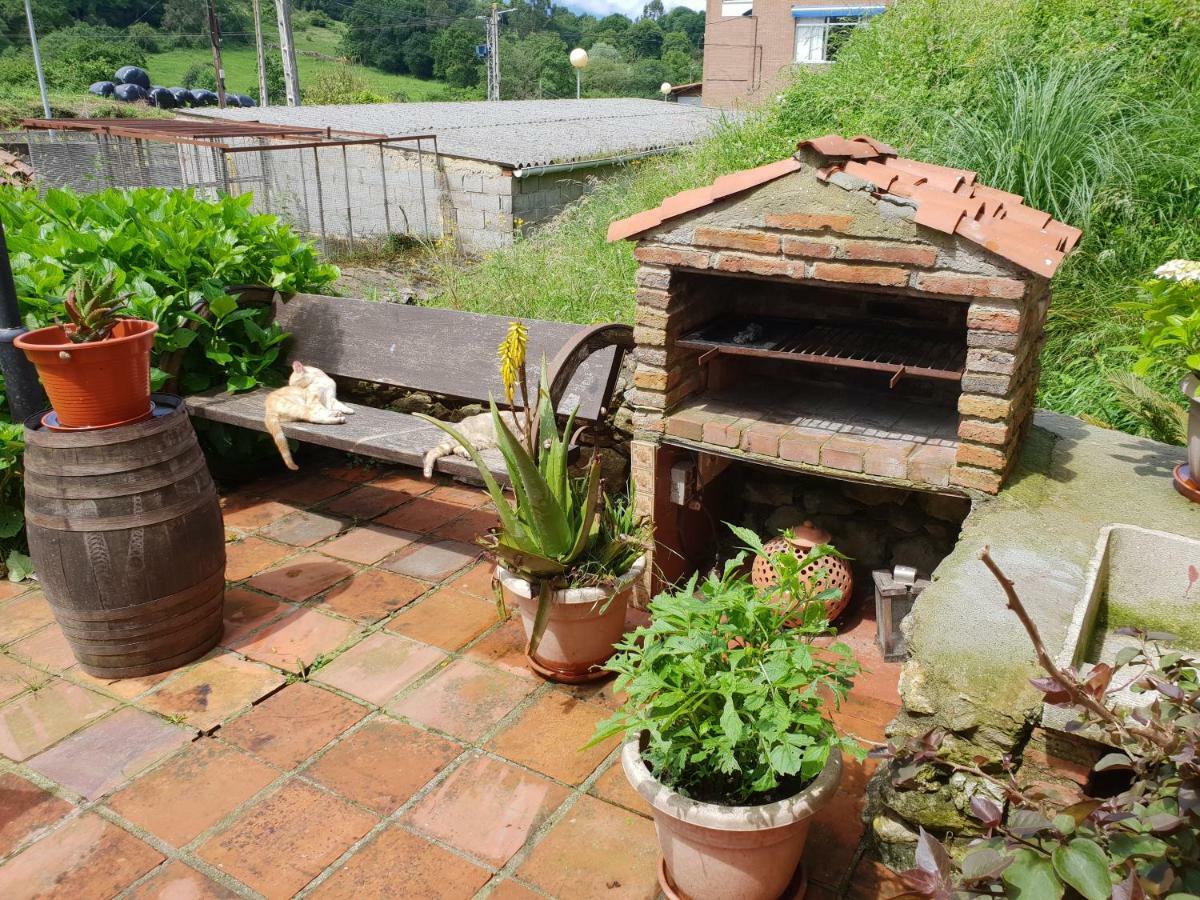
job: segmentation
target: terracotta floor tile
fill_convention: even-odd
[[[488,748],[499,755],[561,781],[574,785],[582,783],[617,745],[619,739],[613,738],[591,748],[583,749],[595,732],[597,724],[609,717],[605,710],[558,692],[550,692],[537,698],[487,744]]]
[[[849,900],[878,900],[900,896],[911,890],[899,877],[896,873],[874,858],[864,855],[856,869],[848,890],[844,895]]]
[[[383,705],[405,687],[446,658],[446,654],[435,648],[384,632],[377,632],[341,654],[315,673],[313,680],[333,687],[377,705]]]
[[[349,799],[354,800],[385,816],[390,815],[463,751],[459,744],[386,717],[378,717],[338,743],[306,770],[305,774]]]
[[[495,591],[493,583],[495,564],[488,559],[479,563],[447,583],[448,587],[494,601],[495,597]]]
[[[536,683],[494,670],[469,660],[459,659],[428,681],[389,706],[390,710],[464,740],[477,741],[537,687]]]
[[[295,506],[274,501],[243,495],[235,495],[226,499],[223,505],[224,527],[244,532],[255,531],[297,511]]]
[[[330,692],[303,682],[297,682],[266,699],[244,716],[222,727],[220,734],[226,740],[283,769],[290,769],[306,759],[368,713],[367,708]]]
[[[64,672],[65,677],[85,687],[126,700],[131,700],[144,694],[175,673],[170,671],[134,678],[112,679],[93,676],[75,667]]]
[[[591,789],[591,793],[604,800],[648,817],[652,815],[652,809],[649,803],[640,796],[628,782],[618,757],[596,781]]]
[[[415,828],[477,858],[496,866],[502,866],[522,847],[528,838],[569,795],[566,788],[498,760],[478,755],[464,763],[402,817]]]
[[[0,655],[0,704],[28,689],[44,684],[51,677],[45,673],[30,667],[6,655]]]
[[[387,616],[409,603],[429,589],[429,584],[405,576],[368,568],[331,589],[318,602],[317,607],[327,609],[364,623],[372,623]]]
[[[252,632],[281,614],[294,608],[290,604],[284,603],[273,597],[240,588],[228,588],[225,595],[224,612],[224,631],[221,641],[221,646],[227,646]]]
[[[379,464],[374,460],[364,460],[360,462],[350,462],[322,467],[320,471],[321,475],[351,484],[363,483],[380,477],[389,473],[389,468]]]
[[[64,737],[99,718],[117,704],[114,700],[65,681],[54,681],[34,692],[18,697],[0,708],[0,753],[12,760],[20,762],[40,752]]]
[[[405,609],[386,625],[387,629],[425,643],[453,651],[458,649],[498,622],[495,604],[478,597],[444,588]]]
[[[106,804],[124,818],[176,847],[184,846],[277,778],[278,772],[249,755],[209,738],[202,738],[154,770],[140,777],[111,797]]]
[[[323,509],[338,515],[356,519],[372,519],[412,499],[414,495],[401,490],[393,490],[373,485],[365,485],[355,488],[349,492],[324,504]]]
[[[26,659],[44,668],[57,672],[61,672],[74,666],[76,662],[73,652],[60,627],[54,623],[8,646],[8,652]]]
[[[53,614],[48,603],[40,590],[34,590],[27,593],[0,606],[0,646],[17,640],[54,621]]]
[[[125,900],[235,900],[239,895],[212,880],[178,860],[172,860],[159,868],[145,881],[127,895]]]
[[[231,642],[231,648],[248,657],[296,673],[322,655],[337,650],[357,629],[354,624],[328,616],[311,609],[301,609],[287,615],[250,636]]]
[[[260,572],[284,558],[297,552],[294,547],[282,545],[251,536],[226,544],[227,561],[226,566],[226,579],[231,582],[241,581]]]
[[[249,583],[251,587],[296,602],[304,601],[353,573],[353,568],[310,551],[282,565],[256,575]]]
[[[414,533],[400,531],[380,525],[367,525],[354,528],[320,548],[320,552],[324,554],[364,565],[370,565],[401,549],[420,536]]]
[[[507,879],[498,883],[487,896],[487,900],[542,900],[544,895],[537,893],[515,881],[511,879]]]
[[[162,758],[192,740],[194,733],[141,710],[127,707],[98,722],[77,732],[50,749],[32,758],[26,763],[29,768],[87,798],[93,800],[103,795]]]
[[[467,656],[485,661],[519,677],[539,680],[529,667],[525,655],[527,640],[519,615],[513,614],[501,627],[491,632],[465,652]]]
[[[11,900],[51,899],[78,900],[113,896],[156,866],[164,859],[163,855],[127,832],[93,814],[86,814],[43,838],[0,867],[0,897]]]
[[[428,495],[432,500],[443,501],[471,508],[480,507],[490,502],[489,494],[481,488],[466,487],[458,484],[446,484],[434,488]]]
[[[427,493],[438,487],[441,482],[435,479],[425,479],[419,471],[404,467],[396,467],[389,470],[384,470],[372,480],[371,484],[378,487],[407,492],[415,496]]]
[[[227,828],[204,843],[197,851],[198,856],[268,897],[288,897],[303,887],[376,824],[376,817],[312,786],[299,781],[291,781],[248,809]]]
[[[584,700],[610,711],[616,711],[625,701],[628,695],[623,691],[617,692],[615,688],[616,675],[601,680],[577,685],[568,685],[564,684],[556,685],[554,689],[579,699]]]
[[[275,522],[261,530],[260,535],[298,547],[310,547],[345,530],[350,524],[346,519],[313,512],[299,512]]]
[[[841,885],[843,878],[848,876],[856,855],[864,827],[861,819],[864,797],[861,792],[853,793],[839,791],[828,805],[819,811],[812,821],[803,859],[810,879],[831,886]]]
[[[228,651],[216,651],[197,665],[169,680],[139,703],[166,716],[175,716],[198,730],[207,731],[245,709],[284,684],[284,676],[269,667],[242,659]]]
[[[17,596],[33,588],[34,584],[30,579],[23,582],[15,582],[4,580],[0,582],[0,603]]]
[[[465,510],[462,506],[444,501],[433,500],[426,496],[419,496],[378,518],[375,522],[391,527],[414,532],[428,533],[441,526],[446,524],[462,515]]]
[[[468,511],[458,518],[434,530],[431,534],[435,537],[469,543],[474,543],[491,529],[498,526],[499,522],[498,516],[490,509],[477,509]]]
[[[300,506],[310,506],[347,490],[350,486],[342,481],[331,478],[322,473],[305,475],[288,472],[266,482],[257,482],[254,486],[264,496]]]
[[[73,809],[72,805],[13,773],[0,773],[0,857],[7,855],[15,848],[47,827],[59,821]]]
[[[317,900],[390,900],[400,895],[425,900],[454,900],[471,897],[490,878],[491,872],[398,827],[392,826],[361,848],[310,895]]]
[[[534,848],[532,853],[516,871],[517,876],[552,895],[580,900],[627,898],[648,899],[658,896],[657,865],[659,851],[652,821],[588,796],[583,796]]]
[[[432,582],[438,582],[475,560],[482,552],[482,548],[457,541],[432,541],[428,543],[414,542],[381,565],[391,571]]]

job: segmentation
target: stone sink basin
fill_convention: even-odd
[[[1056,661],[1060,667],[1073,666],[1084,672],[1097,662],[1113,663],[1118,652],[1125,646],[1137,646],[1137,639],[1116,634],[1120,627],[1138,625],[1152,631],[1170,632],[1181,638],[1171,647],[1200,651],[1200,540],[1131,525],[1115,524],[1103,527],[1089,566],[1082,596],[1077,600],[1063,648]],[[1060,730],[1075,717],[1070,710],[1043,706],[1043,725]],[[1117,695],[1131,706],[1141,706],[1149,702],[1148,696],[1126,690]]]

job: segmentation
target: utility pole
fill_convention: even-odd
[[[46,407],[45,395],[33,366],[21,351],[12,342],[27,331],[21,321],[18,300],[2,225],[0,221],[0,371],[3,375],[10,417],[17,424]]]
[[[221,47],[220,26],[217,17],[213,0],[206,0],[209,32],[216,84],[216,90],[219,108],[225,108],[226,104],[225,81],[221,55]]]
[[[501,82],[499,33],[500,17],[506,14],[512,10],[499,10],[497,5],[493,3],[490,15],[486,20],[488,53],[487,58],[487,88],[489,101],[500,101],[500,88]]]
[[[265,62],[264,44],[261,21],[260,0],[252,0],[252,9],[254,21],[254,25],[257,65],[259,96],[259,106],[267,106],[269,101]]]
[[[291,11],[290,0],[275,0],[286,91],[286,102],[289,107],[301,106],[301,96],[297,68],[291,19]]]
[[[45,119],[52,118],[45,79],[31,6],[31,0],[24,0],[24,4],[27,20],[32,52]]]

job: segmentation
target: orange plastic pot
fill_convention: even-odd
[[[54,325],[21,335],[14,342],[35,366],[60,424],[69,428],[100,428],[137,421],[150,414],[150,354],[157,323],[138,319],[120,319],[107,340],[91,343],[71,343],[66,326]]]

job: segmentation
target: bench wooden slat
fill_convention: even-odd
[[[409,414],[348,403],[356,411],[343,425],[325,425],[306,423],[288,423],[284,428],[286,435],[298,440],[420,468],[426,452],[442,440],[444,433],[435,427]],[[185,398],[187,407],[192,416],[265,432],[263,421],[264,399],[271,389],[261,388],[247,393],[233,395],[215,390]],[[452,455],[439,460],[436,470],[459,479],[477,484],[481,481],[471,460]],[[502,456],[497,449],[482,452],[491,470],[501,484],[507,484],[507,475]]]
[[[329,374],[485,402],[490,394],[502,400],[504,390],[498,374],[496,350],[508,327],[509,319],[452,310],[299,293],[287,300],[275,300],[275,318],[283,329],[294,334],[288,346],[288,357],[320,368]],[[586,359],[572,378],[558,409],[565,414],[578,405],[580,420],[598,420],[615,350],[609,346]],[[527,376],[531,391],[536,387],[543,354],[549,366],[564,345],[583,330],[583,326],[538,320],[523,320],[528,327]]]

